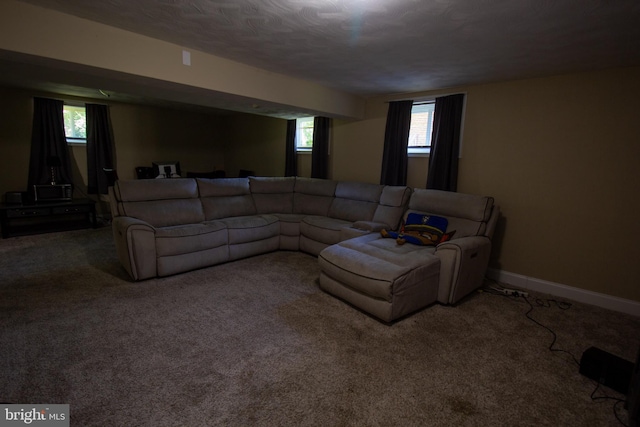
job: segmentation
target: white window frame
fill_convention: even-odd
[[[434,112],[432,111],[429,119],[430,123],[428,123],[427,131],[428,133],[427,139],[429,143],[429,146],[421,147],[413,147],[407,146],[407,154],[412,157],[428,157],[430,154],[430,147],[432,135],[433,127],[433,118]],[[412,119],[414,112],[414,108],[427,104],[435,106],[435,98],[430,100],[423,100],[414,102],[412,109]],[[411,136],[411,130],[410,133]]]
[[[86,137],[82,138],[70,137],[66,136],[66,126],[65,128],[65,136],[67,144],[70,145],[86,146]],[[63,112],[66,107],[80,108],[84,109],[85,115],[85,127],[86,125],[86,106],[84,103],[69,101],[64,101]]]
[[[296,152],[301,153],[311,153],[313,144],[311,147],[299,146],[298,142],[302,140],[303,136],[302,135],[302,131],[304,127],[307,127],[310,122],[313,129],[314,117],[304,117],[302,118],[296,118]]]

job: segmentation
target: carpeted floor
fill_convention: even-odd
[[[103,228],[0,240],[0,402],[10,403],[70,403],[72,426],[276,426],[280,425],[351,426],[619,426],[628,418],[623,405],[609,399],[591,400],[596,384],[578,373],[578,366],[568,353],[548,351],[553,334],[524,317],[529,308],[527,301],[477,292],[455,307],[432,306],[389,327],[319,290],[317,282],[319,271],[315,257],[295,252],[277,252],[162,279],[131,283],[117,261],[109,228]],[[633,361],[639,348],[640,319],[575,302],[568,310],[539,295],[528,298],[535,307],[531,316],[557,333],[556,347],[568,351],[579,360],[585,349],[595,346]],[[603,387],[594,396],[625,397]],[[540,298],[549,307],[536,305],[536,297]]]

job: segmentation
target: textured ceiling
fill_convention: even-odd
[[[99,0],[20,0],[28,3],[99,22],[268,70],[309,80],[365,97],[382,94],[411,92],[462,85],[640,64],[640,1],[636,0]]]

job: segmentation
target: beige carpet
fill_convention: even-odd
[[[477,292],[456,307],[432,306],[393,325],[385,325],[319,290],[316,258],[298,252],[277,252],[172,277],[135,283],[129,281],[116,259],[109,228],[0,240],[0,403],[70,403],[72,426],[285,426],[620,426],[614,412],[626,423],[627,411],[612,400],[591,400],[596,384],[581,375],[570,354],[548,351],[553,335],[524,316],[529,307],[524,299],[513,299]],[[530,316],[557,332],[556,348],[567,350],[579,359],[585,349],[594,346],[634,361],[639,344],[640,319],[575,302],[567,311],[555,305],[541,306],[536,306]],[[595,396],[624,397],[604,387]]]

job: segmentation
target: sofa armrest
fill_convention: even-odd
[[[439,257],[441,261],[439,290],[438,291],[438,301],[444,304],[454,304],[467,295],[482,285],[489,261],[491,250],[491,240],[484,236],[471,236],[452,240],[439,244],[436,248],[435,255]]]
[[[135,280],[140,280],[158,276],[157,275],[155,236],[155,228],[148,223],[136,218],[120,216],[113,218],[112,227],[118,258],[129,274]]]
[[[367,221],[358,221],[353,223],[352,227],[358,229],[370,232],[377,232],[383,229],[388,229],[392,228],[387,224],[379,222]]]

